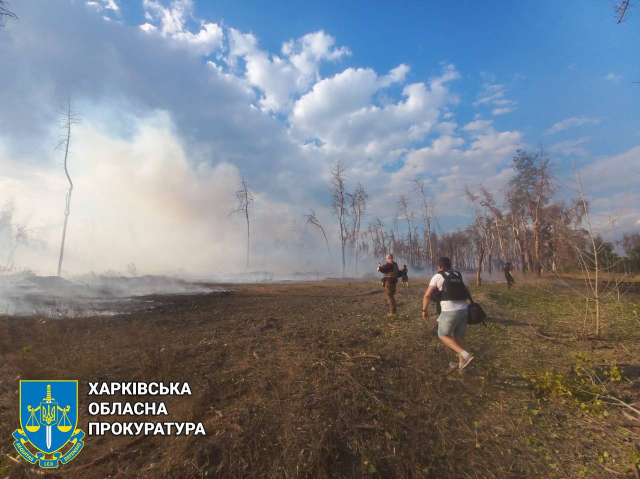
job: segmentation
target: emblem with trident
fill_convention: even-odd
[[[51,385],[47,385],[47,395],[37,408],[33,408],[29,405],[26,407],[31,414],[27,422],[26,429],[30,432],[37,432],[41,426],[35,414],[40,409],[40,420],[46,427],[46,441],[47,449],[51,449],[52,437],[52,425],[56,425],[61,432],[68,432],[72,427],[66,413],[71,409],[69,405],[62,409],[51,395]],[[62,417],[57,420],[57,411],[62,412]]]

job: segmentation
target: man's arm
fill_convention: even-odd
[[[426,322],[428,319],[428,312],[427,312],[429,304],[430,304],[432,295],[435,290],[436,290],[436,286],[432,285],[429,285],[426,291],[423,300],[422,313],[422,317]]]
[[[385,264],[381,266],[378,270],[379,271],[382,273],[386,273],[394,271],[393,270],[393,263],[385,263]]]

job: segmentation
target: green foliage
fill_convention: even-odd
[[[612,383],[620,381],[622,377],[617,365],[613,364],[606,369],[601,370],[599,376],[591,360],[585,354],[577,353],[575,363],[570,374],[563,374],[554,369],[527,374],[523,374],[524,378],[528,380],[539,398],[557,397],[572,403],[586,413],[601,418],[608,416],[605,403],[600,399],[608,395],[607,386]]]

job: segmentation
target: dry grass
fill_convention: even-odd
[[[640,401],[638,393],[640,326],[632,316],[633,301],[623,308],[604,338],[596,343],[574,339],[571,311],[563,302],[572,300],[564,289],[551,293],[518,285],[510,293],[501,285],[477,288],[474,294],[493,318],[488,327],[470,327],[470,346],[478,358],[468,370],[447,374],[450,355],[418,317],[424,285],[397,292],[401,317],[387,319],[383,292],[377,283],[313,283],[298,285],[256,285],[239,287],[233,294],[177,297],[161,308],[127,317],[60,319],[1,319],[0,422],[0,453],[12,453],[11,433],[17,425],[17,379],[68,378],[80,379],[80,424],[87,424],[88,381],[189,381],[195,396],[167,399],[170,420],[204,422],[207,437],[148,438],[132,444],[131,438],[89,437],[81,456],[63,469],[64,477],[165,477],[328,478],[359,477],[412,478],[633,477],[634,461],[639,460],[640,422],[623,414],[622,408],[608,405],[606,418],[587,414],[566,397],[536,395],[524,375],[556,369],[570,374],[578,352],[586,353],[596,368],[617,363],[624,379],[610,386],[610,394],[631,404]],[[0,460],[0,472],[7,477],[30,477],[32,468]]]

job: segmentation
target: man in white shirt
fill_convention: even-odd
[[[428,322],[428,306],[432,299],[433,293],[437,290],[441,292],[442,298],[440,303],[442,311],[438,319],[438,337],[448,347],[459,355],[459,363],[450,362],[450,367],[464,369],[473,360],[473,356],[467,351],[464,339],[467,329],[468,307],[467,300],[470,296],[468,289],[460,272],[451,270],[451,260],[445,256],[438,260],[438,272],[432,278],[423,298],[422,316],[424,320]]]

